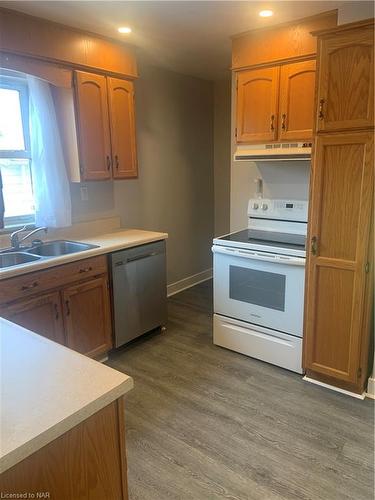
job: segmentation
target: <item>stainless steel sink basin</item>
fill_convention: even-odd
[[[39,244],[26,251],[30,254],[45,257],[59,256],[74,253],[79,252],[98,247],[97,245],[93,245],[89,244],[72,241],[62,240],[58,240]]]
[[[0,254],[0,268],[4,268],[13,266],[30,262],[35,261],[41,259],[38,256],[20,252],[13,252],[11,253],[4,253]]]

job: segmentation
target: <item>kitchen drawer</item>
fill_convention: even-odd
[[[246,355],[287,369],[297,373],[302,373],[302,338],[297,337],[274,330],[267,329],[262,327],[216,314],[214,314],[213,325],[213,343],[217,345]]]
[[[52,289],[60,288],[68,284],[83,280],[98,275],[107,273],[107,258],[105,254],[87,259],[81,260],[47,269],[26,274],[4,280],[1,281],[0,290],[0,303],[5,303],[10,302],[44,291]]]

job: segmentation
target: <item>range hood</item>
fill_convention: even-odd
[[[311,160],[311,153],[312,143],[272,143],[270,144],[246,145],[239,145],[234,155],[234,161],[253,161],[257,162],[272,161],[282,161]]]

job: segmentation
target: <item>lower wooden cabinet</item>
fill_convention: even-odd
[[[111,329],[110,306],[108,290],[108,281],[106,276],[102,276],[87,282],[77,284],[67,288],[62,291],[62,297],[66,330],[66,336],[67,346],[81,353],[94,357],[106,352],[112,347],[111,340]]]
[[[8,498],[16,492],[28,492],[30,498],[49,498],[53,500],[128,500],[127,481],[127,469],[125,443],[124,403],[122,398],[107,406],[64,434],[0,475],[0,489],[4,498]]]
[[[362,392],[366,378],[368,365],[369,323],[372,288],[370,283],[373,270],[371,224],[373,209],[374,162],[373,153],[373,132],[356,132],[317,136],[312,178],[307,276],[305,326],[305,366],[308,376],[357,392]]]
[[[91,357],[96,357],[106,354],[112,347],[112,336],[111,313],[106,256],[100,256],[52,268],[8,279],[2,282],[0,297],[0,316],[5,318],[30,330]]]
[[[52,340],[61,344],[65,344],[64,324],[63,321],[60,296],[59,292],[52,292],[35,297],[19,301],[13,304],[0,306],[0,316],[1,316],[32,331],[42,335]]]

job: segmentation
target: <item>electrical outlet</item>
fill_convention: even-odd
[[[89,196],[88,195],[88,188],[86,186],[82,186],[80,189],[81,199],[83,201],[88,201]]]

